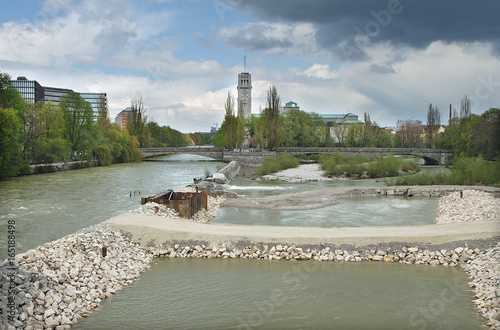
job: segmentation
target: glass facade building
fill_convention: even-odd
[[[35,103],[39,101],[44,100],[44,89],[37,81],[31,80],[27,80],[26,77],[18,77],[17,80],[12,80],[11,82],[13,87],[17,89],[21,95],[27,102],[31,103]]]
[[[56,104],[60,103],[62,97],[73,91],[74,90],[61,88],[42,86],[35,80],[27,80],[26,77],[18,77],[17,80],[12,80],[11,82],[12,86],[18,90],[23,98],[27,101],[33,103],[43,100],[46,101],[51,101]],[[106,110],[107,114],[107,93],[78,93],[84,100],[90,102],[94,114],[94,118],[97,118],[99,114],[102,110]]]

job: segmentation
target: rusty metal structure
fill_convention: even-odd
[[[149,202],[154,202],[165,205],[169,208],[173,209],[178,212],[180,217],[187,218],[192,218],[197,212],[203,208],[206,210],[208,209],[208,193],[198,193],[176,192],[172,190],[167,190],[167,191],[160,193],[156,195],[143,198],[141,198],[141,206]]]

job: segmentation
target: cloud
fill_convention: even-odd
[[[395,46],[407,46],[418,49],[425,49],[437,40],[447,43],[460,42],[487,42],[493,45],[493,51],[497,56],[500,50],[500,27],[497,14],[500,10],[500,2],[493,0],[487,0],[479,2],[466,0],[446,0],[435,2],[403,0],[318,1],[284,0],[270,1],[262,0],[244,2],[243,8],[255,17],[268,23],[281,22],[278,24],[311,24],[316,29],[315,39],[320,47],[328,49],[337,60],[369,60],[363,49],[369,45],[388,42]]]
[[[327,64],[320,64],[316,63],[308,69],[304,71],[304,73],[307,77],[311,77],[321,79],[331,79],[337,76],[334,72],[330,71],[330,66]]]
[[[229,46],[242,49],[246,51],[263,51],[277,54],[298,55],[318,50],[315,41],[315,35],[316,31],[313,25],[308,23],[285,24],[279,23],[273,23],[259,22],[257,23],[249,23],[237,25],[221,29],[218,34],[224,41]]]

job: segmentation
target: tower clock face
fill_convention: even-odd
[[[246,90],[242,90],[241,94],[244,96],[246,96],[248,93],[248,91]]]

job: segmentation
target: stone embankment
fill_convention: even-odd
[[[127,236],[112,229],[107,224],[99,224],[45,244],[16,256],[14,271],[10,266],[10,260],[6,259],[0,267],[0,284],[3,313],[0,322],[0,329],[68,329],[99,306],[102,301],[129,284],[148,268],[153,256],[145,248],[131,242]],[[102,252],[102,246],[106,246],[106,257]]]

